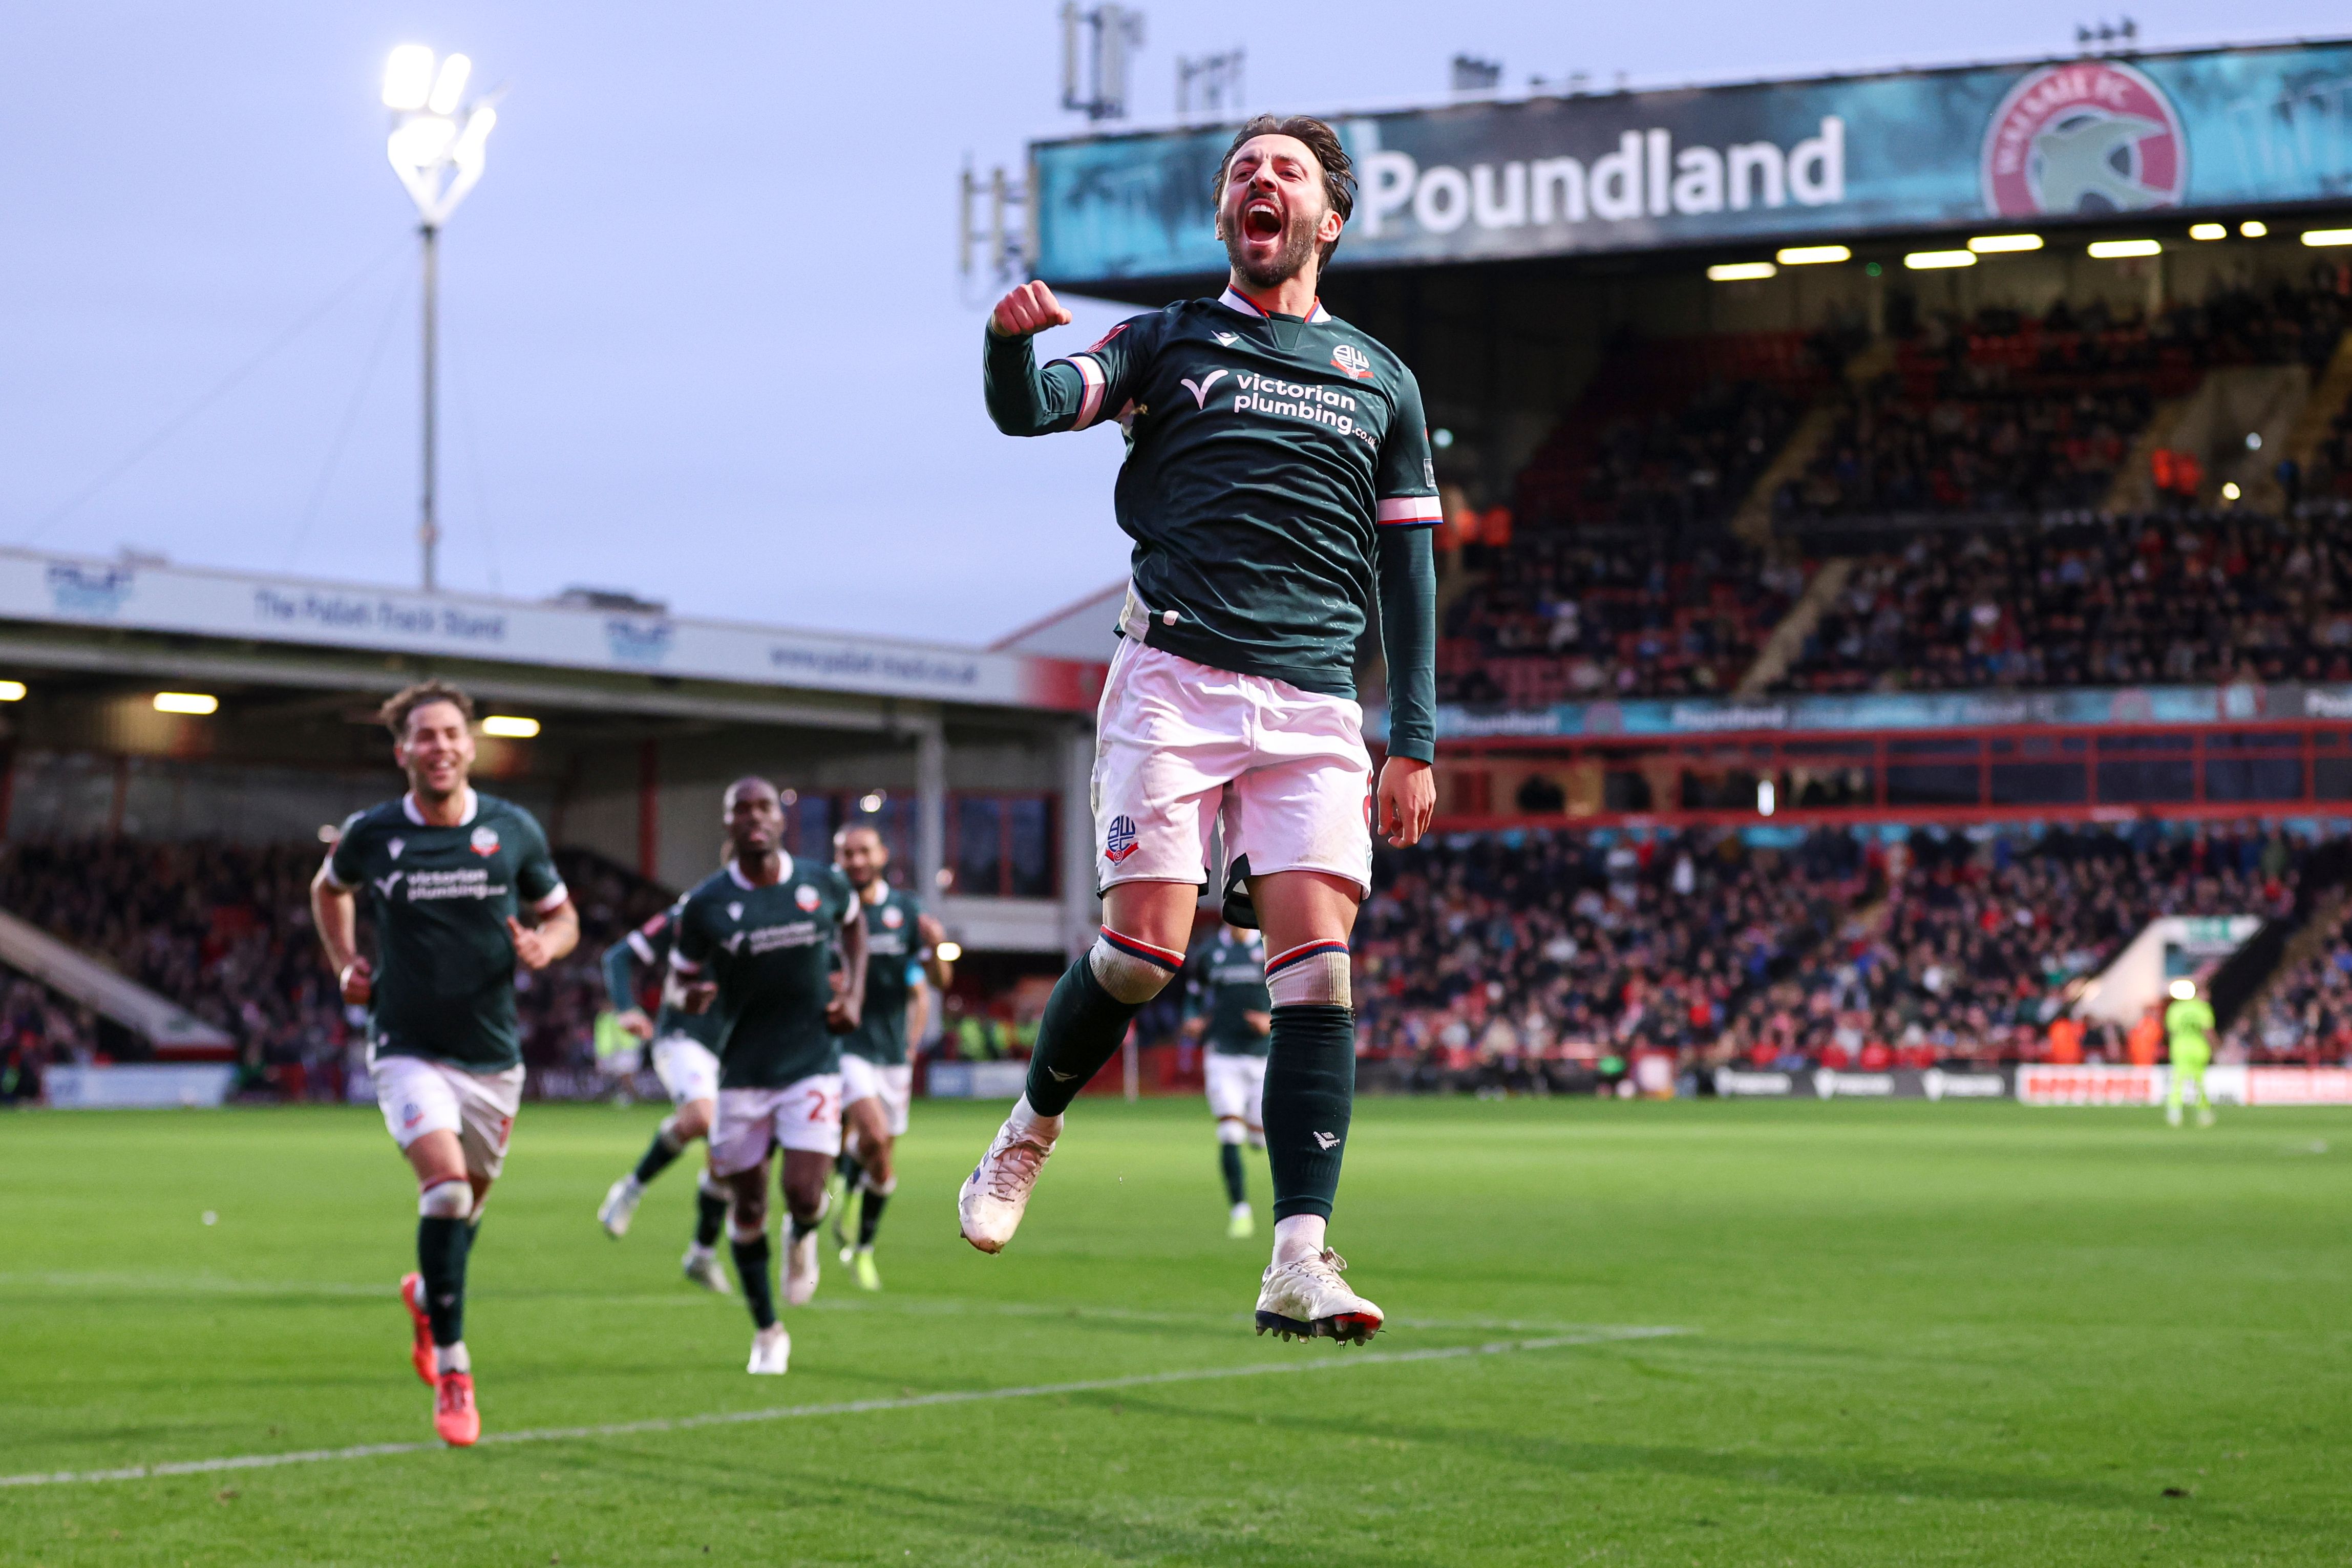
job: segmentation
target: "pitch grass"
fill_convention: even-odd
[[[950,1194],[1002,1108],[919,1105],[883,1249],[887,1292],[868,1299],[831,1268],[816,1309],[789,1314],[797,1346],[788,1378],[746,1378],[746,1317],[678,1280],[691,1171],[665,1177],[620,1245],[593,1227],[594,1204],[649,1134],[654,1110],[527,1108],[477,1257],[470,1337],[491,1432],[1276,1363],[1325,1370],[131,1480],[0,1488],[0,1561],[11,1563],[2345,1563],[2352,1117],[2324,1111],[2239,1112],[2210,1132],[2168,1132],[2152,1111],[2032,1111],[2008,1105],[1454,1102],[1360,1105],[1336,1240],[1396,1325],[1374,1348],[1421,1349],[1558,1338],[1563,1325],[1680,1326],[1685,1336],[1349,1366],[1337,1347],[1282,1345],[1246,1331],[1261,1248],[1225,1241],[1208,1121],[1196,1103],[1084,1104],[1014,1248],[989,1260],[955,1238]],[[404,1318],[387,1289],[410,1258],[411,1188],[372,1110],[12,1115],[0,1128],[0,1476],[429,1439],[428,1396],[406,1368]]]

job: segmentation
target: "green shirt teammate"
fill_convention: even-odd
[[[2197,1125],[2210,1128],[2216,1119],[2206,1089],[2205,1074],[2211,1058],[2216,1018],[2210,1003],[2201,996],[2194,981],[2185,977],[2172,982],[2164,1019],[2170,1066],[2167,1109],[2168,1124],[2177,1127],[2182,1124],[2184,1091],[2193,1085],[2198,1104]]]
[[[1195,948],[1184,965],[1186,1031],[1205,1043],[1204,1085],[1216,1131],[1229,1207],[1228,1237],[1245,1238],[1255,1234],[1254,1215],[1246,1198],[1242,1144],[1264,1150],[1263,1100],[1270,1043],[1272,1001],[1265,977],[1265,945],[1256,931],[1224,924],[1211,940]]]
[[[412,1318],[412,1359],[419,1376],[436,1388],[436,1431],[454,1447],[475,1443],[481,1428],[463,1334],[466,1267],[487,1194],[501,1168],[524,1079],[516,1015],[514,969],[542,969],[577,944],[579,923],[538,823],[518,805],[473,791],[467,777],[476,755],[471,700],[455,687],[429,680],[394,694],[380,710],[410,785],[405,795],[350,817],[310,887],[313,919],[347,1003],[368,1005],[371,1077],[388,1128],[419,1181],[418,1270],[402,1279],[400,1295]],[[364,896],[375,930],[378,953],[373,962],[356,951],[357,900]],[[526,906],[536,913],[535,930],[516,919]]]
[[[1071,319],[1042,282],[1016,287],[991,313],[984,356],[986,405],[1000,430],[1026,437],[1117,421],[1127,439],[1114,510],[1135,546],[1118,647],[1101,700],[1093,793],[1104,922],[1098,940],[1065,973],[1045,1007],[1024,1094],[966,1182],[958,1203],[964,1238],[992,1254],[1012,1239],[1074,1095],[1116,1051],[1139,1009],[1181,967],[1218,817],[1233,864],[1216,868],[1265,932],[1272,1029],[1264,1110],[1276,1226],[1255,1315],[1259,1331],[1361,1342],[1380,1329],[1381,1309],[1347,1288],[1326,1238],[1352,1107],[1354,1036],[1348,938],[1370,877],[1371,829],[1401,847],[1417,841],[1433,812],[1434,576],[1428,527],[1440,518],[1418,384],[1394,353],[1322,308],[1316,288],[1354,207],[1354,175],[1338,135],[1322,121],[1260,116],[1243,126],[1219,163],[1211,195],[1232,268],[1224,294],[1130,318],[1087,349],[1038,368],[1031,339]],[[1351,678],[1355,647],[1377,605],[1391,707],[1389,758],[1374,788]]]
[[[791,1340],[776,1314],[767,1235],[767,1163],[772,1152],[782,1150],[781,1182],[792,1225],[785,1282],[788,1303],[804,1305],[818,1285],[817,1230],[826,1203],[826,1181],[841,1142],[840,1036],[857,1027],[863,1000],[867,947],[856,896],[841,871],[828,864],[797,861],[781,848],[783,807],[772,784],[754,776],[737,781],[722,797],[729,864],[688,893],[679,909],[672,966],[688,983],[683,1005],[692,1012],[716,1007],[722,1031],[717,1121],[709,1140],[709,1169],[732,1194],[730,1244],[756,1330],[748,1372],[780,1374],[787,1372]],[[831,949],[837,933],[845,960],[846,982],[837,996],[830,982]]]
[[[863,1289],[881,1289],[872,1248],[885,1208],[895,1187],[894,1141],[907,1131],[911,1097],[910,1031],[919,1036],[923,1021],[914,1016],[922,977],[942,991],[950,981],[949,964],[939,950],[946,932],[909,894],[890,885],[885,874],[890,858],[878,832],[868,825],[852,825],[835,835],[835,861],[854,889],[863,914],[868,956],[864,1001],[857,1028],[841,1039],[845,1142],[837,1168],[841,1187],[833,1232],[841,1255]],[[852,1244],[842,1226],[849,1194],[859,1194],[856,1238]]]
[[[598,1210],[597,1220],[614,1240],[625,1236],[648,1184],[697,1139],[707,1138],[715,1120],[721,1019],[715,1015],[686,1012],[669,963],[683,900],[607,947],[601,963],[618,1026],[651,1045],[652,1066],[674,1104],[635,1166],[612,1184]],[[727,1191],[706,1169],[698,1185],[696,1230],[680,1264],[685,1277],[716,1294],[730,1289],[715,1253],[729,1203]],[[653,1000],[656,1011],[649,1017],[646,1001]]]

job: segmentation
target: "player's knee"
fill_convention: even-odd
[[[693,1141],[706,1136],[712,1123],[712,1108],[708,1100],[693,1100],[679,1108],[666,1123],[670,1137],[679,1148]]]
[[[825,1174],[820,1173],[811,1178],[788,1179],[783,1184],[783,1194],[790,1212],[796,1219],[804,1222],[822,1216],[829,1202]]]
[[[1244,1125],[1237,1118],[1220,1118],[1216,1124],[1216,1135],[1220,1144],[1237,1145],[1244,1142],[1245,1131]]]
[[[880,1172],[869,1168],[860,1184],[865,1191],[877,1196],[887,1197],[895,1193],[897,1184],[894,1173]]]
[[[425,1185],[419,1193],[419,1215],[429,1218],[467,1219],[475,1211],[475,1194],[471,1184],[464,1179],[446,1179]]]
[[[1181,962],[1181,955],[1171,963],[1157,949],[1143,951],[1145,944],[1125,938],[1115,939],[1107,928],[1089,951],[1090,968],[1104,990],[1118,1002],[1138,1005],[1150,1001],[1167,986]]]
[[[1301,943],[1268,959],[1266,968],[1268,990],[1275,1006],[1323,1005],[1352,1006],[1349,945],[1343,941],[1330,939]]]
[[[744,1215],[742,1204],[739,1202],[730,1215],[726,1228],[729,1238],[734,1245],[746,1246],[764,1239],[767,1230],[764,1209],[758,1215],[748,1218]]]

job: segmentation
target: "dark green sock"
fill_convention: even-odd
[[[1264,1115],[1276,1220],[1307,1214],[1330,1215],[1350,1122],[1354,1071],[1354,1019],[1350,1008],[1333,1005],[1296,1005],[1274,1008],[1270,1059],[1265,1086]]]
[[[1118,1049],[1141,1004],[1125,1004],[1109,995],[1094,973],[1088,954],[1081,954],[1063,975],[1049,997],[1039,1025],[1036,1045],[1027,1077],[1026,1094],[1032,1110],[1042,1115],[1058,1115]]]
[[[889,1195],[867,1188],[861,1191],[859,1219],[857,1229],[857,1245],[861,1247],[871,1247]]]
[[[695,1246],[704,1248],[713,1248],[719,1240],[730,1205],[730,1197],[723,1192],[714,1193],[706,1186],[698,1185],[697,1191],[697,1221],[694,1235]]]
[[[730,1248],[747,1303],[757,1328],[764,1330],[778,1321],[774,1300],[770,1243],[764,1232],[751,1241],[730,1240]]]
[[[640,1185],[648,1184],[676,1160],[682,1151],[683,1145],[673,1141],[669,1123],[666,1121],[657,1131],[647,1150],[635,1167],[634,1176]]]
[[[1245,1201],[1245,1176],[1241,1149],[1238,1144],[1220,1142],[1220,1163],[1230,1205],[1240,1205]]]
[[[466,1220],[423,1215],[418,1221],[417,1253],[433,1340],[436,1345],[455,1344],[463,1339],[465,1276],[471,1233]]]
[[[862,1177],[863,1167],[854,1153],[845,1146],[836,1159],[835,1173],[844,1182],[846,1190],[856,1190]]]

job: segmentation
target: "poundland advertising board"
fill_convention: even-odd
[[[1501,102],[1336,118],[1361,183],[1356,214],[1334,262],[1340,268],[1567,255],[1727,241],[2113,218],[2136,211],[2352,203],[2352,40]],[[1037,276],[1066,286],[1223,272],[1226,264],[1212,228],[1210,187],[1232,128],[1224,127],[1040,142],[1030,150]]]

